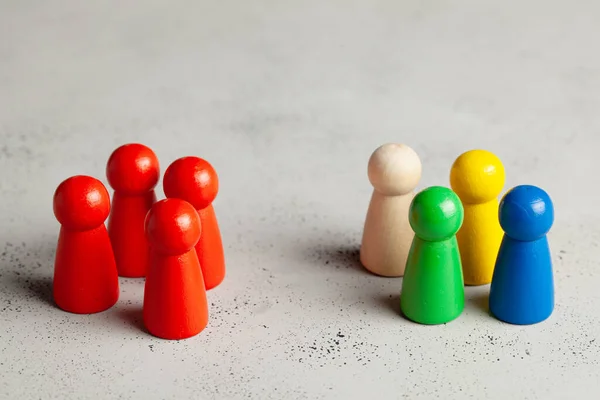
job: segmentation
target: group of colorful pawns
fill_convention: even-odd
[[[490,285],[489,306],[491,314],[505,322],[523,325],[541,322],[550,316],[554,307],[554,286],[551,256],[546,236],[554,221],[553,204],[547,193],[536,186],[522,185],[512,188],[498,201],[505,182],[505,171],[500,159],[486,150],[471,150],[458,157],[451,168],[450,187],[431,186],[414,195],[423,169],[415,150],[403,144],[388,143],[377,148],[368,162],[368,177],[374,188],[365,222],[359,258],[365,268],[374,274],[390,277],[403,277],[400,300],[403,315],[414,322],[431,325],[451,322],[463,312],[465,300],[464,285]],[[154,152],[144,144],[130,143],[119,147],[109,156],[105,175],[114,192],[112,198],[101,181],[91,176],[77,175],[64,180],[55,191],[53,202],[54,214],[61,225],[54,266],[53,297],[58,307],[68,312],[86,314],[102,312],[114,306],[120,295],[119,277],[144,278],[143,321],[149,333],[160,338],[178,340],[195,336],[207,326],[209,313],[206,292],[218,286],[225,278],[224,249],[213,205],[219,186],[216,170],[205,159],[190,156],[175,160],[164,172],[163,189],[166,199],[158,201],[155,192],[160,176],[159,161]]]
[[[109,157],[106,169],[107,180],[114,191],[112,199],[103,183],[94,177],[82,175],[73,176],[60,183],[54,194],[53,203],[54,214],[61,225],[54,264],[53,297],[58,307],[71,313],[88,314],[102,312],[114,306],[120,296],[119,277],[145,278],[143,302],[143,322],[149,333],[157,337],[176,340],[195,336],[207,326],[209,314],[206,291],[218,286],[225,278],[225,263],[221,235],[212,203],[217,195],[219,183],[215,170],[206,160],[196,157],[184,157],[176,160],[166,169],[163,179],[163,187],[166,199],[158,201],[154,190],[160,178],[159,160],[150,148],[141,144],[131,143],[119,147]]]
[[[465,297],[464,286],[489,285],[489,311],[498,320],[517,325],[535,324],[545,320],[552,314],[554,307],[554,282],[551,256],[547,235],[554,221],[554,208],[549,195],[539,187],[522,184],[511,189],[498,201],[505,182],[505,169],[498,157],[486,150],[470,150],[459,156],[450,169],[450,188],[441,186],[428,187],[415,195],[414,191],[421,177],[422,166],[419,157],[413,149],[403,144],[388,143],[381,146],[372,154],[368,166],[368,177],[374,189],[365,222],[360,253],[361,262],[366,269],[377,275],[402,278],[400,307],[405,317],[417,323],[430,325],[447,323],[457,318],[464,311]]]

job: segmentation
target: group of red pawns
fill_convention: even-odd
[[[220,232],[212,203],[217,195],[219,185],[216,170],[206,161],[197,157],[184,157],[176,160],[166,169],[163,179],[163,188],[166,199],[158,201],[154,190],[160,178],[159,159],[149,147],[134,142],[117,148],[109,158],[106,169],[107,180],[114,191],[112,202],[104,184],[94,177],[82,175],[72,176],[61,183],[55,191],[53,202],[54,213],[61,226],[54,265],[53,296],[58,307],[71,313],[88,314],[104,311],[115,305],[119,297],[119,277],[145,278],[143,309],[144,325],[150,334],[165,339],[184,339],[200,333],[208,323],[208,307],[206,291],[218,286],[225,277],[224,251]]]

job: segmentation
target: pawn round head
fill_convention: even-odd
[[[453,191],[447,188],[439,186],[432,186],[418,193],[412,201],[409,211],[409,222],[416,236],[427,241],[439,241],[447,239],[456,234],[462,225],[464,216],[463,207],[459,198]]]
[[[472,150],[464,153],[457,158],[451,167],[450,178],[450,183],[451,187],[465,204],[471,204],[484,203],[490,201],[499,196],[505,182],[505,170],[503,165],[499,158],[491,152],[484,150]]]
[[[69,178],[62,182],[57,188],[54,194],[53,201],[53,208],[54,214],[60,224],[69,229],[77,231],[82,231],[94,229],[104,223],[110,212],[110,196],[105,186],[97,179],[89,176],[80,175]]]
[[[198,210],[206,208],[213,202],[217,195],[219,187],[218,177],[212,165],[205,160],[198,157],[190,157],[181,158],[175,161],[169,166],[165,172],[163,180],[163,189],[166,197],[182,199],[192,204]]]
[[[384,195],[391,196],[403,195],[414,191],[421,177],[422,169],[421,161],[415,151],[411,148],[403,144],[388,143],[381,146],[374,151],[369,160],[368,165],[368,177],[375,190]]]
[[[150,191],[157,185],[159,179],[160,171],[158,158],[150,148],[141,144],[134,143],[121,146],[114,151],[109,158],[106,169],[106,173],[109,184],[115,191],[131,195],[141,195]]]
[[[158,252],[162,254],[175,256],[183,254],[190,250],[196,245],[200,238],[201,232],[201,224],[199,216],[197,212],[192,205],[185,201],[180,199],[164,199],[154,204],[146,216],[145,223],[145,232],[149,242]]]
[[[502,199],[499,206],[499,222],[506,235],[514,239],[522,241],[533,241],[542,237],[548,233],[552,226],[554,221],[554,209],[553,204],[548,194],[543,190],[535,186],[527,185],[521,185],[510,190]]]

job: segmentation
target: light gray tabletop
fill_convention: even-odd
[[[595,2],[525,1],[220,1],[56,1],[3,1],[0,6],[0,398],[5,399],[457,399],[596,399],[600,397],[599,187],[597,177],[600,119],[600,57],[598,53],[600,6]],[[420,326],[398,315],[401,279],[378,278],[365,272],[357,262],[362,226],[372,189],[365,173],[370,152],[384,142],[404,142],[415,148],[423,160],[423,177],[419,188],[447,184],[451,162],[463,151],[481,147],[495,152],[506,163],[507,188],[527,182],[546,189],[555,202],[556,222],[549,236],[555,269],[556,310],[549,320],[534,326],[510,326],[491,318],[486,311],[487,286],[467,289],[467,308],[457,320],[442,326]],[[195,338],[179,342],[159,340],[144,332],[140,322],[143,280],[123,279],[120,302],[108,312],[86,316],[67,314],[51,304],[51,281],[58,226],[52,212],[52,195],[59,182],[71,175],[90,174],[106,182],[104,170],[108,156],[118,145],[137,140],[155,149],[163,169],[178,156],[195,155],[208,159],[219,172],[221,190],[215,204],[225,246],[228,274],[223,285],[209,292],[210,320],[208,328]]]

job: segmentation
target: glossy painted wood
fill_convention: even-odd
[[[501,225],[505,232],[495,266],[493,278],[490,288],[489,306],[492,314],[497,318],[508,323],[522,325],[539,323],[550,317],[554,309],[554,282],[552,260],[547,235],[554,221],[554,206],[548,194],[537,186],[521,185],[510,190],[501,201],[499,217]]]
[[[411,320],[423,324],[442,324],[455,319],[463,312],[465,300],[464,284],[456,235],[463,221],[463,209],[460,200],[452,190],[434,185],[416,195],[410,207],[409,220],[415,234],[407,261],[405,275],[402,282],[401,309],[405,316]]]
[[[413,149],[403,144],[387,143],[375,150],[369,160],[368,167],[368,177],[374,188],[364,225],[360,254],[360,261],[366,269],[377,275],[392,277],[403,276],[407,257],[413,237],[413,233],[408,220],[408,210],[414,195],[414,191],[420,179],[422,166],[419,157]]]
[[[156,203],[149,212],[145,224],[145,230],[151,246],[151,258],[145,284],[143,310],[144,325],[152,335],[166,339],[178,340],[195,336],[205,328],[208,322],[208,306],[202,273],[194,247],[201,236],[201,224],[197,212],[191,204],[179,199],[165,199]]]
[[[53,284],[53,296],[56,303],[63,310],[74,313],[85,314],[101,312],[113,306],[119,298],[119,288],[118,275],[111,243],[104,223],[110,211],[110,197],[104,185],[98,180],[92,177],[79,175],[69,178],[61,183],[56,190],[53,199],[53,208],[55,216],[61,225],[55,258]]]
[[[156,201],[156,197],[154,189],[158,182],[160,175],[159,162],[154,152],[145,145],[134,143],[119,146],[110,156],[106,168],[106,173],[109,183],[114,190],[111,212],[108,221],[108,230],[115,256],[119,275],[125,277],[145,277],[149,262],[149,246],[144,231],[144,223],[147,213]]]
[[[219,189],[219,182],[217,174],[212,165],[202,158],[189,156],[176,160],[166,169],[163,181],[163,189],[167,198],[180,198],[192,204],[198,211],[202,225],[202,234],[195,248],[200,262],[207,290],[213,289],[223,282],[226,273],[224,251],[221,234],[213,204]]]
[[[498,198],[503,188],[505,180],[505,169],[500,159],[491,152],[484,150],[470,150],[459,156],[452,165],[450,175],[450,183],[452,188],[460,198],[464,208],[464,222],[457,236],[460,251],[465,285],[483,285],[491,283],[496,258],[503,233],[498,220]]]

